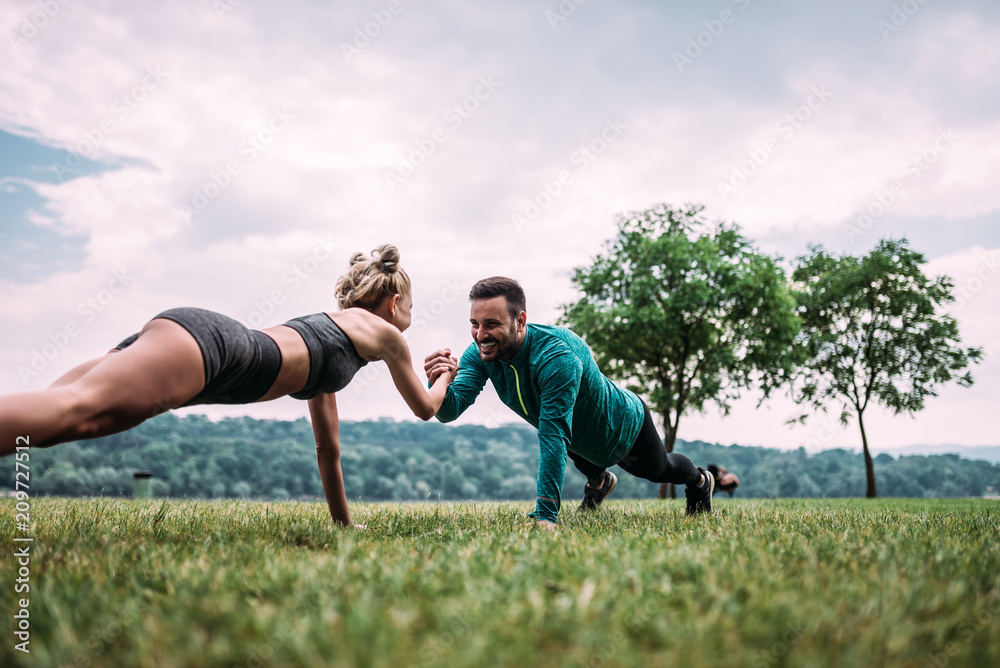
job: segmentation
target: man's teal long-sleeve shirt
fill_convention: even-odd
[[[492,382],[501,400],[509,407],[538,430],[539,454],[536,507],[531,517],[556,523],[568,449],[599,466],[614,466],[624,457],[638,436],[644,417],[643,405],[636,395],[615,385],[601,373],[586,343],[567,328],[528,324],[523,345],[510,361],[483,362],[480,358],[477,343],[472,343],[463,354],[457,376],[450,385],[437,417],[441,422],[450,422],[463,413],[476,400],[488,379]]]

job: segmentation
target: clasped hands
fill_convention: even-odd
[[[458,370],[459,364],[459,360],[451,355],[450,349],[446,348],[437,350],[426,357],[424,368],[428,381],[433,385],[439,376],[445,373],[451,374],[449,382],[454,380]]]

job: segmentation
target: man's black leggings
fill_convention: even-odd
[[[699,483],[700,473],[690,459],[678,453],[667,453],[653,422],[648,406],[643,401],[644,413],[644,422],[633,445],[618,465],[630,474],[658,483],[670,483],[684,485]],[[603,476],[605,469],[594,464],[575,453],[568,451],[568,455],[578,470],[584,474],[592,485],[599,484]]]

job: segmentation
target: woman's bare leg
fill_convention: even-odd
[[[31,446],[48,446],[63,442],[112,434],[134,427],[149,418],[181,405],[199,393],[204,385],[203,358],[198,344],[184,328],[170,320],[156,319],[146,325],[138,339],[130,347],[79,366],[44,391],[19,393],[0,397],[0,457],[13,453],[17,437],[28,437]]]
[[[75,367],[52,383],[47,389],[58,387],[69,384],[76,381],[96,365],[102,362],[104,359],[103,357],[87,361]],[[119,352],[116,348],[107,354],[110,354]]]

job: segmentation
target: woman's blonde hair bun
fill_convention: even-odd
[[[399,251],[394,245],[388,244],[384,244],[372,252],[373,255],[378,255],[378,259],[374,260],[381,270],[387,273],[394,273],[399,268],[400,255]]]
[[[357,307],[373,310],[387,298],[395,294],[406,296],[410,294],[411,287],[409,277],[400,265],[400,254],[398,248],[391,244],[382,244],[368,255],[358,252],[351,256],[349,270],[338,279],[336,287],[336,298],[341,309]]]

